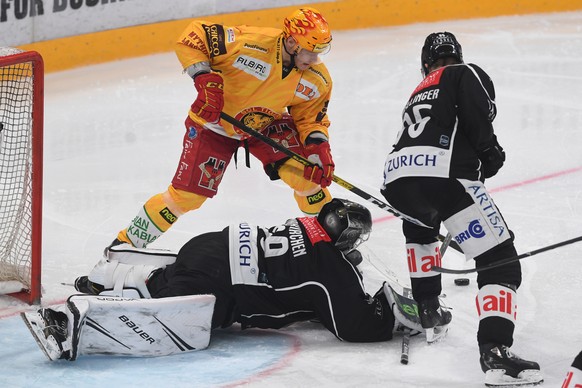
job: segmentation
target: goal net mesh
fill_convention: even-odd
[[[0,48],[0,282],[5,281],[12,285],[14,281],[22,283],[26,288],[30,287],[31,278],[32,210],[32,120],[33,98],[33,66],[31,61],[3,66],[2,57],[17,54],[20,50],[9,48]]]

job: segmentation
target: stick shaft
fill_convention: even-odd
[[[487,270],[501,266],[515,262],[525,258],[529,257],[551,250],[568,245],[581,241],[582,241],[582,236],[577,237],[557,243],[518,255],[503,259],[485,266],[479,268],[475,268],[458,270],[440,267],[438,266],[431,267],[433,271],[441,273],[454,274],[465,274],[477,272],[481,272]]]

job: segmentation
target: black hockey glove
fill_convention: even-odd
[[[484,149],[478,153],[478,157],[482,163],[482,169],[485,178],[490,178],[497,174],[499,170],[503,165],[506,158],[505,152],[501,146],[495,141],[496,144],[494,144]]]

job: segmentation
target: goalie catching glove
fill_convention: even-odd
[[[204,120],[210,123],[219,123],[220,115],[224,105],[224,86],[222,77],[217,73],[203,73],[195,76],[194,81],[195,86],[198,92],[198,95],[191,107],[192,112]]]
[[[323,188],[327,187],[332,183],[333,179],[335,165],[332,158],[330,146],[328,141],[317,138],[312,138],[311,135],[306,139],[305,152],[307,159],[315,166],[305,166],[304,171],[304,178],[318,184]]]

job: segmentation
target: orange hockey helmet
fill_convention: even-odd
[[[319,54],[327,53],[330,50],[332,37],[330,29],[327,22],[319,11],[313,8],[308,7],[304,7],[295,11],[290,15],[284,19],[284,31],[285,37],[293,37],[300,47],[309,51]]]

